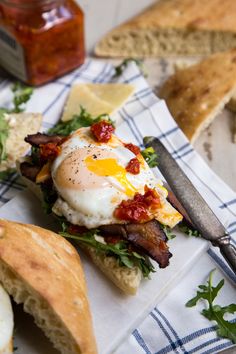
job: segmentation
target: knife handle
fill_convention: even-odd
[[[229,235],[227,234],[215,241],[214,244],[214,246],[218,246],[222,255],[228,263],[231,268],[234,272],[236,275],[236,249],[234,245],[230,242],[231,239]]]

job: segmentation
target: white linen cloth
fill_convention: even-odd
[[[132,83],[136,88],[135,93],[121,110],[113,116],[118,120],[117,134],[126,140],[131,141],[143,148],[142,141],[144,136],[151,135],[157,136],[167,148],[222,222],[227,228],[233,239],[234,244],[236,244],[236,195],[206,164],[194,150],[169,113],[164,102],[156,97],[134,63],[129,64],[122,76],[117,79],[112,78],[114,73],[114,68],[111,64],[95,60],[87,60],[82,67],[67,75],[35,90],[32,98],[27,107],[28,112],[42,112],[44,116],[43,129],[46,130],[58,121],[69,90],[72,84],[82,82],[121,82]],[[235,302],[235,289],[236,277],[227,265],[217,250],[211,246],[178,285],[165,297],[117,350],[115,354],[194,353],[216,353],[232,345],[231,341],[217,337],[214,323],[209,321],[199,313],[205,304],[200,304],[193,308],[186,308],[185,303],[194,296],[198,285],[206,282],[210,272],[213,268],[217,268],[213,279],[215,284],[220,278],[225,278],[225,285],[216,302],[223,305]],[[4,204],[14,196],[18,190],[24,188],[15,174],[0,184],[0,203]],[[10,81],[2,79],[0,83],[0,98],[1,106],[9,101],[10,95]],[[236,323],[236,317],[231,315],[231,320]]]

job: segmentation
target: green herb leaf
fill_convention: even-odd
[[[164,225],[160,225],[164,232],[167,237],[168,240],[174,239],[176,236],[177,235],[173,234],[172,229],[168,226]]]
[[[25,110],[25,104],[29,101],[31,97],[33,92],[33,88],[22,84],[23,83],[17,82],[13,85],[12,89],[14,96],[13,100],[14,108],[10,111],[16,113],[17,113],[21,112]]]
[[[112,256],[118,259],[120,264],[129,268],[133,268],[134,266],[138,266],[142,272],[144,277],[148,277],[151,272],[156,272],[153,266],[148,258],[141,255],[136,252],[130,252],[128,249],[128,243],[122,240],[113,245],[114,244],[108,244],[99,242],[95,238],[96,235],[99,236],[99,230],[92,230],[80,235],[73,235],[65,231],[68,228],[64,222],[64,231],[59,233],[64,237],[72,239],[79,243],[81,242],[91,247],[95,248],[98,252],[102,252],[108,256]]]
[[[33,89],[18,82],[13,85],[12,90],[14,95],[13,99],[13,103],[14,107],[12,109],[0,108],[0,163],[4,160],[8,159],[7,158],[6,147],[6,141],[9,135],[9,130],[10,128],[6,118],[6,114],[14,113],[18,113],[24,111],[26,102],[29,100],[33,92]]]
[[[113,77],[117,77],[121,76],[123,72],[126,68],[130,62],[134,61],[139,68],[143,76],[146,77],[148,76],[147,71],[144,65],[143,60],[134,58],[126,58],[126,59],[122,61],[122,63],[115,67],[114,68],[115,72],[113,76]]]
[[[16,169],[12,168],[10,168],[4,171],[0,171],[0,180],[3,180],[7,178],[12,174],[16,172]]]
[[[71,134],[74,131],[82,127],[88,127],[95,123],[96,123],[102,120],[106,120],[110,122],[113,126],[113,123],[110,118],[108,114],[102,114],[97,117],[92,117],[81,105],[81,110],[79,115],[74,115],[71,120],[64,122],[60,121],[52,128],[48,131],[48,134],[53,135],[53,134],[57,134],[67,136]]]
[[[182,222],[178,224],[178,226],[179,230],[189,236],[197,237],[201,237],[201,235],[199,231],[188,226],[185,222],[186,221],[182,221]]]
[[[9,135],[9,125],[5,117],[5,115],[6,113],[2,110],[0,114],[0,162],[1,162],[7,158],[6,149],[6,141]]]
[[[30,153],[31,160],[34,166],[35,165],[40,165],[40,148],[35,146],[32,146],[31,149],[31,155]]]
[[[218,305],[213,304],[213,303],[224,284],[223,278],[215,287],[212,284],[212,278],[214,270],[210,272],[209,279],[207,282],[207,285],[199,285],[197,293],[195,297],[189,300],[186,304],[187,307],[192,307],[196,305],[199,300],[206,300],[208,304],[207,308],[202,310],[201,314],[208,319],[217,323],[217,334],[222,337],[230,339],[234,343],[236,344],[236,324],[228,321],[224,319],[224,315],[228,313],[232,314],[236,312],[236,304],[231,304],[227,306],[222,307]]]
[[[141,153],[145,160],[151,169],[157,166],[158,164],[158,155],[157,155],[152,147],[149,147],[141,151]]]
[[[43,196],[42,201],[42,205],[43,209],[46,214],[50,214],[52,212],[52,208],[57,199],[57,193],[51,185],[48,185],[44,183],[40,185],[41,191]]]

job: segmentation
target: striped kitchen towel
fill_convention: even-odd
[[[149,135],[157,136],[163,143],[226,227],[236,245],[236,194],[221,180],[214,173],[194,150],[169,113],[164,101],[157,98],[134,63],[130,63],[118,80],[113,78],[114,68],[111,64],[96,60],[87,60],[82,67],[69,74],[42,87],[36,89],[27,107],[28,112],[41,112],[44,116],[42,130],[46,130],[55,124],[59,118],[71,85],[81,82],[92,82],[97,83],[114,81],[132,83],[136,89],[134,94],[124,106],[113,117],[118,123],[117,134],[121,137],[143,147],[143,137]],[[203,255],[181,282],[162,300],[125,342],[117,350],[116,354],[157,353],[217,353],[233,344],[228,340],[217,337],[214,324],[210,322],[200,314],[200,306],[190,309],[185,308],[184,304],[193,296],[198,285],[205,282],[212,268],[218,268],[215,275],[216,281],[225,275],[226,281],[224,289],[224,296],[219,297],[219,302],[225,304],[232,302],[235,298],[234,288],[236,281],[235,276],[216,249],[210,247],[207,253]],[[3,204],[10,200],[20,190],[25,187],[14,173],[10,178],[0,184],[0,203]],[[1,106],[8,103],[11,94],[9,81],[1,79],[0,84],[0,98]],[[235,321],[233,315],[231,320]]]

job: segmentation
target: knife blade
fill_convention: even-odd
[[[231,239],[225,228],[196,189],[191,182],[165,147],[160,141],[160,140],[154,137],[145,137],[143,141],[146,147],[152,147],[159,157],[158,162],[158,167],[175,195],[187,212],[194,226],[201,234],[203,238],[211,242],[214,246],[219,247],[221,253],[236,275],[236,249],[230,241]]]

